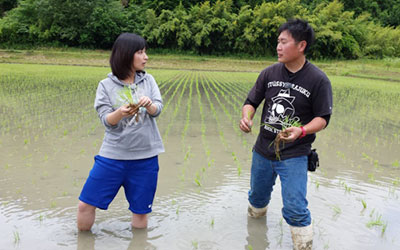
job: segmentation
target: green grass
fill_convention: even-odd
[[[219,56],[205,55],[201,56],[185,52],[156,50],[148,49],[149,57],[148,68],[159,69],[179,69],[221,71],[259,72],[267,66],[276,62],[276,57],[257,57],[246,55],[237,55]],[[69,65],[79,65],[104,67],[108,68],[110,51],[102,50],[89,50],[73,48],[39,48],[35,50],[0,50],[0,63],[50,64]],[[386,58],[381,60],[366,59],[349,61],[339,60],[310,60],[314,63],[329,75],[343,76],[359,78],[388,80],[400,82],[400,58]]]

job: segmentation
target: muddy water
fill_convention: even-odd
[[[255,220],[247,217],[247,193],[249,186],[251,147],[257,135],[257,131],[247,135],[238,134],[237,122],[240,116],[240,105],[232,106],[223,97],[218,101],[213,95],[209,87],[200,81],[199,96],[196,90],[195,81],[191,81],[193,98],[189,98],[189,84],[179,101],[179,90],[157,122],[165,143],[166,153],[160,155],[160,169],[158,190],[147,230],[133,230],[130,226],[130,213],[122,191],[117,196],[107,211],[98,210],[95,225],[90,233],[78,233],[76,226],[76,207],[79,194],[101,143],[103,130],[100,125],[87,132],[92,127],[92,123],[74,130],[66,135],[56,128],[45,134],[39,132],[36,138],[32,133],[26,142],[27,135],[11,131],[2,135],[0,141],[0,249],[230,249],[292,249],[289,227],[281,217],[280,183],[277,181],[266,219]],[[381,135],[378,145],[374,137],[357,144],[358,132],[350,133],[340,125],[341,117],[333,117],[330,126],[318,136],[315,146],[320,153],[321,167],[314,173],[309,173],[308,191],[309,207],[312,214],[314,233],[314,249],[400,249],[400,217],[400,167],[396,165],[400,158],[400,139],[394,139],[390,130],[388,135]],[[168,101],[173,91],[164,97],[164,103]],[[91,108],[92,100],[88,100],[87,109]],[[97,118],[93,115],[93,124],[97,124]],[[369,226],[374,221],[379,224]],[[187,107],[191,110],[187,116]],[[225,109],[220,105],[226,103]]]

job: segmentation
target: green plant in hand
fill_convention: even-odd
[[[139,119],[139,115],[136,114],[140,111],[139,110],[140,106],[135,103],[135,98],[131,88],[127,86],[123,86],[125,87],[118,92],[121,101],[124,103],[128,103],[129,106],[132,110],[133,108],[133,115],[136,115],[136,121],[137,123]]]
[[[284,145],[284,138],[286,138],[290,135],[288,131],[286,131],[287,128],[292,127],[301,127],[302,125],[300,122],[294,119],[291,119],[287,116],[286,115],[284,119],[282,122],[282,128],[275,138],[275,140],[269,145],[270,147],[273,143],[275,148],[275,153],[278,160],[280,160],[280,153],[281,143],[283,147]],[[263,126],[264,125],[268,126],[274,129],[276,129],[276,128],[266,123],[262,123],[261,125]]]

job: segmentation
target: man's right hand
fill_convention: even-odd
[[[249,118],[242,118],[240,121],[240,122],[239,126],[242,131],[246,133],[247,133],[251,132],[251,128],[253,124],[253,121],[248,119]]]

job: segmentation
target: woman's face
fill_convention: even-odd
[[[146,62],[147,64],[148,57],[146,53],[146,49],[145,48],[141,50],[137,50],[139,51],[135,52],[133,62],[133,68],[134,72],[139,71],[140,71],[144,70],[145,66]]]

